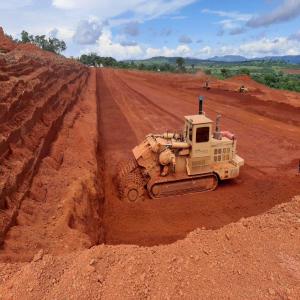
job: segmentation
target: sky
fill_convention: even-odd
[[[241,55],[249,58],[276,55],[300,55],[300,0],[127,0],[0,0],[0,24],[8,34],[19,37],[21,31],[25,30],[34,35],[43,34],[65,40],[67,44],[66,56],[79,56],[84,53],[95,52],[102,56],[111,56],[119,60],[126,59],[143,59],[158,56],[177,56],[201,58],[228,55]]]

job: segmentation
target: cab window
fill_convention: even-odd
[[[209,140],[209,127],[199,127],[201,128],[197,128],[196,133],[196,143],[201,143],[208,142]]]
[[[191,125],[189,128],[189,140],[192,141],[193,129],[193,128]]]

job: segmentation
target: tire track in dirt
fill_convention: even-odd
[[[157,132],[170,130],[174,126],[178,128],[181,124],[181,119],[171,112],[157,105],[144,95],[133,89],[124,82],[121,77],[117,75],[117,72],[108,69],[105,73],[105,77],[112,95],[116,103],[122,111],[132,129],[136,134],[139,142],[144,139],[145,135],[151,132]]]
[[[209,116],[214,117],[218,112],[223,115],[222,128],[228,128],[236,133],[239,140],[238,147],[239,151],[245,156],[248,165],[253,166],[252,170],[261,166],[261,171],[266,172],[270,172],[272,167],[279,170],[283,164],[289,165],[294,160],[300,157],[300,146],[298,140],[300,133],[300,129],[290,124],[283,123],[248,111],[247,107],[243,109],[239,107],[235,107],[228,95],[222,96],[218,92],[216,96],[213,92],[201,91],[207,100],[205,102],[205,111],[209,112]],[[172,85],[171,89],[167,84],[162,84],[160,88],[160,92],[164,93],[165,101],[160,101],[155,90],[157,89],[152,79],[151,82],[143,80],[140,77],[124,72],[123,80],[133,89],[138,91],[142,89],[146,94],[152,94],[152,99],[157,105],[165,107],[169,101],[172,105],[173,111],[178,111],[178,116],[183,112],[190,115],[192,111],[196,111],[197,101],[197,96],[196,92],[188,92],[181,87],[177,89]],[[269,153],[272,155],[257,155],[257,149],[265,149],[265,154]],[[294,149],[294,153],[289,156],[284,155],[285,151]],[[274,143],[282,151],[274,152],[273,147]],[[132,79],[137,77],[136,82]],[[267,169],[263,167],[267,165]]]

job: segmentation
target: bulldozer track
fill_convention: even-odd
[[[155,108],[154,109],[159,111],[160,115],[162,112],[164,115],[166,114],[170,116],[176,120],[181,122],[182,119],[176,115],[167,110],[153,102],[152,100],[129,85],[122,79],[118,75],[114,74],[114,75],[122,85],[126,87],[126,88],[134,93],[141,99],[148,104]]]
[[[123,161],[119,162],[119,164],[117,166],[117,174],[121,174],[119,175],[124,176],[129,173],[130,173],[136,169],[137,167],[138,169],[138,165],[135,159],[134,158],[130,158],[130,159]]]
[[[218,184],[218,179],[216,175],[212,173],[208,173],[206,174],[198,175],[189,177],[185,175],[185,176],[174,178],[173,180],[169,178],[155,178],[149,181],[147,185],[147,189],[151,198],[159,198],[173,196],[177,196],[186,194],[191,193],[195,193],[211,191],[215,190]]]
[[[143,200],[143,196],[145,191],[144,188],[145,183],[141,173],[138,165],[135,159],[132,158],[121,162],[117,167],[117,185],[120,199],[129,202],[135,202]]]

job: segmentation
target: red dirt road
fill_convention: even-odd
[[[289,74],[300,74],[300,69],[284,69],[284,73]]]
[[[263,103],[263,111],[256,98],[254,102],[251,97],[237,94],[233,97],[232,93],[221,93],[217,90],[204,91],[200,88],[191,90],[184,81],[186,76],[144,74],[136,72],[104,70],[98,72],[98,99],[101,109],[101,133],[103,140],[105,160],[105,211],[104,218],[106,243],[116,244],[123,243],[143,245],[153,245],[170,243],[183,238],[191,231],[200,227],[215,229],[242,218],[260,214],[299,192],[300,179],[296,175],[300,153],[299,137],[300,133],[299,127],[289,123],[292,117],[294,124],[299,124],[300,118],[298,109],[290,107],[291,118],[281,111],[281,107],[273,103],[269,103],[270,111],[280,117],[281,121],[263,116],[269,106]],[[237,134],[239,154],[247,161],[238,180],[222,184],[217,190],[211,193],[197,194],[157,200],[150,200],[134,205],[120,202],[117,197],[114,184],[115,168],[116,162],[130,155],[131,150],[147,133],[178,130],[183,125],[183,116],[197,112],[197,97],[200,94],[205,96],[205,112],[214,119],[217,111],[223,115],[223,128],[230,130]],[[188,83],[197,83],[202,84],[196,79],[190,79]]]

